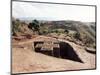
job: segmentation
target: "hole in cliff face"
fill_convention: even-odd
[[[60,54],[61,58],[67,59],[79,62],[83,63],[83,62],[79,57],[75,51],[72,46],[65,42],[60,42]]]

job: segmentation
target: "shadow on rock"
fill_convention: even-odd
[[[79,62],[83,63],[83,62],[76,53],[72,46],[67,43],[63,42],[60,42],[60,52],[61,58],[67,59]]]

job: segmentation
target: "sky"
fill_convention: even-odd
[[[19,2],[13,1],[12,4],[12,16],[16,18],[32,18],[42,20],[73,20],[77,21],[90,22],[95,22],[95,7],[90,6],[86,6],[70,5],[55,4],[51,4],[37,3],[23,2]]]

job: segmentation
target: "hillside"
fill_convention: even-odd
[[[12,35],[19,35],[19,36],[24,34],[25,35],[35,35],[33,34],[38,35],[42,35],[49,36],[47,35],[53,36],[55,36],[51,34],[56,34],[57,36],[55,37],[58,37],[62,35],[63,34],[64,36],[62,37],[66,38],[68,37],[72,40],[70,41],[78,42],[76,41],[80,42],[89,47],[91,47],[95,48],[95,41],[96,33],[95,35],[96,31],[95,32],[96,28],[96,27],[94,22],[86,22],[74,21],[68,20],[64,21],[66,20],[62,21],[48,21],[36,20],[39,25],[40,26],[36,25],[39,27],[35,27],[35,26],[34,24],[32,28],[32,24],[31,26],[32,22],[33,21],[22,20],[14,19],[13,17],[12,25],[13,29],[12,27]]]

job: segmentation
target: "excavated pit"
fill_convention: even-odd
[[[77,53],[75,51],[71,45],[65,42],[60,41],[58,44],[59,44],[59,48],[53,48],[53,53],[52,55],[52,50],[49,50],[41,51],[41,47],[35,48],[34,48],[35,50],[35,52],[37,52],[47,55],[54,57],[65,59],[66,59],[78,62],[83,63],[83,62],[79,57]],[[45,42],[41,41],[39,42],[34,42],[34,47],[37,45],[38,44],[42,44]]]

